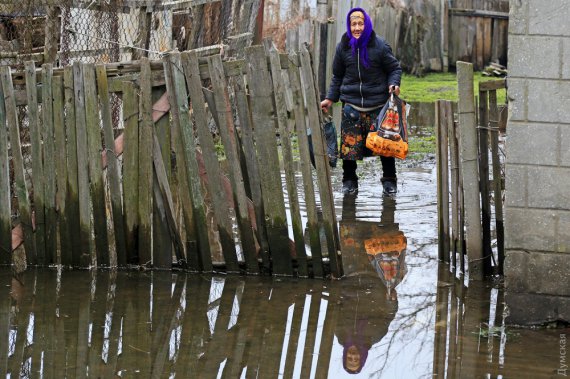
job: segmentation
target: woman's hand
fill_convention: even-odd
[[[401,95],[400,94],[400,87],[396,85],[390,85],[389,88],[389,93],[393,93],[397,96]]]
[[[320,105],[323,112],[328,113],[329,108],[331,107],[333,103],[332,100],[328,99],[324,99],[321,103]]]

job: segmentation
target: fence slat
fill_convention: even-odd
[[[55,153],[54,139],[53,108],[53,68],[51,64],[44,64],[42,67],[42,118],[43,124],[41,136],[42,136],[44,151],[44,171],[45,217],[46,225],[45,229],[46,255],[44,264],[51,264],[56,263],[57,251],[57,216],[55,210],[56,180],[55,163],[54,157]]]
[[[83,73],[84,77],[84,84],[85,104],[89,165],[89,174],[93,215],[93,220],[95,243],[97,258],[97,266],[109,266],[110,261],[109,252],[109,242],[107,234],[106,205],[101,157],[102,146],[101,141],[101,132],[99,114],[99,108],[97,102],[97,92],[95,74],[95,69],[93,64],[85,64]]]
[[[123,161],[123,182],[125,235],[126,253],[126,259],[127,263],[137,263],[136,259],[138,223],[138,206],[139,174],[138,170],[139,128],[139,102],[134,83],[130,82],[124,82],[123,87],[123,119],[124,129],[123,136],[124,140]]]
[[[492,167],[493,175],[493,187],[496,227],[498,264],[499,274],[503,275],[504,253],[504,221],[502,195],[502,182],[501,167],[499,153],[499,126],[498,128],[499,113],[497,105],[497,97],[496,90],[489,92],[489,115],[490,125],[493,131],[491,135]]]
[[[487,275],[491,273],[491,257],[492,253],[491,246],[491,233],[490,229],[491,217],[491,212],[489,192],[489,154],[488,131],[487,131],[489,115],[488,114],[488,93],[485,91],[479,91],[479,120],[478,124],[479,150],[479,186],[481,194],[481,208],[483,256],[484,258],[484,268]]]
[[[96,74],[100,106],[104,139],[107,170],[107,174],[111,204],[116,248],[116,256],[111,262],[115,259],[117,264],[124,266],[126,263],[126,248],[123,213],[123,207],[121,195],[121,188],[119,168],[116,154],[115,147],[112,117],[110,105],[111,101],[109,94],[107,75],[105,65],[96,65]]]
[[[67,156],[64,111],[64,101],[63,76],[54,76],[52,81],[53,83],[53,104],[54,126],[54,144],[56,152],[54,156],[55,161],[56,183],[57,188],[55,201],[56,205],[56,211],[58,215],[58,232],[60,243],[60,263],[66,265],[71,264],[71,254],[72,248],[69,230],[69,224],[67,214],[67,184],[68,180],[67,175]]]
[[[33,179],[32,177],[35,226],[35,232],[34,232],[36,251],[36,262],[27,262],[31,264],[41,262],[43,265],[45,258],[45,225],[44,178],[42,144],[42,140],[39,119],[39,111],[37,95],[37,89],[36,70],[34,62],[29,61],[25,63],[26,88],[28,112],[28,120],[30,133],[31,149],[32,167]]]
[[[69,223],[69,228],[68,232],[71,240],[71,260],[67,262],[62,261],[62,264],[69,264],[75,266],[79,266],[80,262],[80,256],[82,249],[80,214],[79,208],[80,204],[78,180],[78,169],[77,136],[76,121],[73,66],[67,66],[64,71],[65,121],[66,142],[67,160],[67,191],[66,202],[67,216]],[[67,253],[62,255],[62,259],[67,259]]]
[[[139,202],[138,211],[138,220],[139,224],[138,235],[138,256],[140,265],[147,265],[152,264],[152,230],[153,208],[153,166],[152,159],[153,133],[152,110],[152,101],[151,74],[150,61],[144,57],[141,61],[140,85],[139,108],[140,113],[138,158],[139,178],[139,183],[138,198]]]
[[[10,264],[12,255],[11,234],[11,197],[9,167],[8,142],[8,130],[6,126],[6,114],[4,102],[4,94],[2,82],[0,83],[0,264]]]
[[[283,157],[283,163],[286,177],[286,181],[295,246],[299,275],[303,277],[308,276],[307,261],[299,201],[295,176],[294,164],[291,144],[287,122],[287,112],[285,100],[285,85],[278,53],[274,48],[269,53],[275,98],[280,139],[281,149]]]
[[[84,86],[83,71],[83,65],[78,62],[74,62],[73,66],[74,82],[75,114],[76,118],[77,162],[78,193],[79,197],[80,250],[77,258],[78,264],[82,267],[87,267],[91,265],[94,255],[94,244],[91,238],[92,233],[89,179],[89,163],[86,119]]]
[[[174,246],[178,264],[184,265],[184,249],[176,222],[174,207],[166,169],[163,159],[160,144],[156,135],[154,135],[153,142],[153,161],[155,170],[154,181],[154,188],[155,200],[160,217],[163,223],[167,228],[171,242]],[[170,246],[167,246],[170,248],[160,251],[160,257],[156,253],[154,258],[155,266],[161,268],[172,268],[172,254]]]
[[[466,241],[466,252],[468,256],[469,274],[470,279],[482,280],[484,275],[481,221],[481,210],[478,187],[477,152],[477,135],[473,83],[473,65],[465,62],[457,62],[457,74],[459,97],[459,120],[460,134],[459,139],[462,176],[462,183],[464,198]]]
[[[15,180],[15,193],[18,199],[18,208],[20,216],[19,222],[21,223],[24,234],[24,244],[27,262],[36,262],[36,253],[33,232],[29,193],[25,177],[25,169],[21,147],[17,109],[15,101],[14,91],[10,67],[3,65],[0,69],[0,75],[4,92],[4,102],[6,114],[6,124],[8,128],[10,136],[10,146],[11,148]]]
[[[454,268],[456,268],[456,257],[459,250],[459,222],[458,218],[459,214],[458,203],[459,196],[458,169],[458,161],[457,140],[455,126],[453,119],[453,111],[451,102],[447,101],[444,101],[444,106],[449,117],[447,120],[448,132],[448,137],[450,160],[450,172],[451,194],[451,236],[450,238],[451,262]]]
[[[193,216],[197,233],[198,249],[198,258],[199,268],[203,271],[212,271],[212,261],[208,235],[205,208],[196,156],[195,136],[189,118],[187,97],[188,97],[179,54],[174,54],[165,58],[165,72],[172,117],[174,123],[173,128],[174,137],[178,144],[177,155],[177,162],[183,161],[185,165],[185,172],[186,180],[181,187],[181,191],[185,192],[184,185],[186,185],[191,196]]]
[[[289,56],[290,62],[288,72],[290,87],[294,101],[294,107],[295,127],[299,148],[301,172],[303,179],[305,204],[307,215],[307,222],[311,252],[313,275],[318,278],[323,276],[322,248],[321,244],[318,221],[314,183],[313,179],[307,133],[307,127],[305,115],[305,108],[303,102],[303,95],[301,87],[300,71],[298,65],[299,60],[297,55],[293,53]]]
[[[439,100],[435,103],[436,111],[436,151],[437,165],[438,221],[438,253],[439,259],[445,262],[449,262],[449,200],[448,161],[448,118],[452,116],[447,113],[447,108],[444,100]]]
[[[252,272],[258,272],[258,265],[256,255],[253,231],[251,226],[252,222],[248,211],[247,198],[245,191],[243,174],[241,169],[233,120],[227,87],[227,83],[220,55],[214,55],[208,59],[217,113],[218,126],[229,165],[229,172],[232,185],[233,198],[236,203],[235,211],[239,229],[244,256],[248,270]]]
[[[327,248],[331,273],[334,277],[338,278],[342,276],[343,271],[341,257],[337,254],[338,246],[338,231],[330,180],[330,169],[326,152],[319,114],[318,99],[315,87],[314,75],[312,71],[311,60],[308,50],[304,47],[301,53],[301,73],[303,84],[303,88],[307,102],[307,108],[309,124],[314,131],[312,136],[319,189],[320,199],[323,216],[323,225],[327,242]]]
[[[270,272],[269,244],[265,226],[265,218],[263,206],[259,168],[254,145],[252,121],[244,77],[241,74],[233,77],[233,87],[236,99],[236,106],[241,129],[241,141],[245,163],[249,193],[254,207],[256,226],[256,234],[261,250],[260,255],[264,272]]]
[[[264,49],[260,45],[246,48],[246,68],[251,99],[253,129],[254,127],[258,164],[261,169],[260,174],[266,221],[266,227],[273,265],[273,273],[279,275],[292,275],[292,264],[289,249],[288,233],[282,183],[281,179],[276,139],[276,132],[274,118],[274,110],[272,99],[271,77],[267,65]]]

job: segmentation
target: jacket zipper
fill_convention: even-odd
[[[360,58],[359,49],[358,47],[357,52],[357,66],[358,70],[359,78],[360,83],[359,86],[361,97],[361,107],[364,108],[364,101],[362,91],[362,81],[360,67],[360,61],[359,56]]]

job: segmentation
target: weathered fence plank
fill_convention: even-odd
[[[105,65],[95,65],[96,74],[100,107],[105,148],[106,166],[112,212],[116,249],[116,264],[123,266],[126,264],[126,251],[125,232],[123,214],[123,207],[121,195],[121,186],[119,169],[119,165],[115,149],[113,126],[111,110],[111,100],[109,94],[106,70]]]
[[[264,49],[260,46],[254,46],[246,49],[246,66],[252,111],[252,122],[255,133],[256,146],[266,218],[266,227],[273,266],[273,273],[279,275],[292,275],[292,264],[289,249],[288,231],[279,163],[275,133],[274,110],[272,99],[271,77],[267,65]]]
[[[225,154],[228,161],[230,178],[234,200],[236,204],[235,211],[241,239],[245,261],[249,272],[258,272],[258,265],[256,257],[254,237],[252,227],[252,222],[249,215],[247,201],[244,184],[244,176],[241,169],[233,120],[224,70],[221,57],[220,55],[215,55],[209,58],[209,66],[217,114],[218,128],[224,147]]]
[[[74,67],[68,65],[63,71],[64,82],[65,114],[66,149],[67,153],[67,193],[66,200],[67,218],[69,222],[69,228],[68,232],[71,240],[71,251],[69,257],[66,253],[62,255],[62,264],[68,265],[79,266],[80,262],[79,258],[81,253],[82,248],[80,215],[79,208],[80,204],[79,199],[78,172],[77,134],[76,125],[75,99],[74,90]],[[70,258],[69,262],[63,260],[66,259]]]
[[[174,207],[170,187],[168,180],[166,168],[164,163],[160,145],[158,139],[155,134],[153,144],[153,161],[155,170],[154,181],[154,185],[155,201],[157,205],[156,209],[159,211],[160,218],[167,228],[170,239],[174,245],[178,265],[184,265],[184,249],[183,245],[176,222]],[[172,268],[172,249],[169,248],[163,251],[155,251],[154,258],[155,267],[164,268]]]
[[[150,79],[151,73],[150,62],[145,57],[141,61],[139,107],[140,118],[139,129],[138,164],[138,182],[139,186],[138,193],[138,263],[141,265],[148,265],[152,264],[152,234],[153,200],[153,166],[152,159],[153,133],[152,110],[152,91]]]
[[[0,76],[2,83],[4,95],[3,99],[6,113],[6,124],[8,128],[10,137],[10,145],[14,171],[14,182],[15,193],[18,199],[18,209],[20,216],[19,222],[23,225],[24,243],[27,262],[36,262],[36,253],[33,232],[32,216],[30,204],[29,192],[25,177],[25,170],[21,146],[18,116],[10,67],[3,65],[0,69]]]
[[[337,252],[338,246],[338,232],[330,179],[330,169],[322,132],[321,127],[321,121],[318,112],[319,108],[318,106],[319,100],[315,89],[315,85],[310,56],[308,51],[305,47],[301,53],[301,74],[304,93],[307,100],[307,108],[309,125],[313,127],[314,131],[312,135],[320,198],[323,215],[323,225],[327,242],[327,248],[331,274],[337,278],[341,277],[343,272],[341,259]]]
[[[55,161],[56,185],[57,189],[55,201],[58,221],[58,232],[60,244],[59,251],[59,263],[67,265],[71,264],[71,258],[72,248],[67,211],[67,184],[68,180],[67,169],[67,156],[65,126],[64,91],[62,76],[54,76],[52,80],[53,84],[53,105],[54,135],[55,153],[54,157]]]
[[[106,204],[101,157],[102,144],[101,143],[101,132],[99,114],[99,108],[97,102],[97,91],[94,65],[85,63],[83,72],[85,101],[86,127],[88,147],[90,189],[93,213],[93,223],[95,235],[95,243],[97,258],[97,266],[109,266],[110,261],[109,250],[109,241],[107,233]]]
[[[136,263],[139,219],[138,221],[138,207],[139,201],[138,197],[139,185],[138,157],[139,153],[139,101],[135,86],[132,82],[124,82],[123,89],[123,115],[124,133],[123,168],[123,194],[125,235],[126,261],[131,264]]]
[[[94,245],[91,236],[91,213],[90,198],[89,175],[89,161],[86,122],[85,99],[83,73],[83,65],[75,61],[73,65],[74,83],[75,113],[76,118],[77,160],[79,207],[80,241],[80,249],[78,258],[80,267],[87,267],[91,265],[94,254]]]
[[[32,165],[33,200],[34,206],[35,228],[34,232],[36,251],[36,256],[34,261],[28,263],[44,262],[45,258],[45,229],[44,186],[43,156],[42,149],[42,139],[39,121],[39,111],[37,95],[37,91],[36,70],[34,62],[29,61],[25,63],[26,88],[28,112],[28,119],[30,134]]]
[[[446,112],[451,116],[447,119],[448,131],[449,154],[451,193],[451,235],[450,239],[451,261],[452,266],[456,269],[456,259],[458,251],[463,251],[460,247],[461,244],[459,240],[459,204],[458,200],[460,195],[459,190],[459,168],[456,129],[456,125],[453,119],[453,114],[452,103],[445,100],[444,105]]]
[[[299,61],[298,56],[293,53],[290,56],[290,62],[288,71],[290,87],[294,101],[294,107],[295,127],[299,146],[301,171],[303,179],[304,194],[307,216],[307,223],[311,252],[313,275],[316,277],[322,277],[324,272],[322,257],[322,249],[320,237],[314,185],[307,134],[307,125],[305,115],[305,110],[299,68]]]
[[[211,252],[208,237],[206,215],[197,162],[195,158],[196,154],[195,136],[189,118],[189,109],[187,99],[188,95],[181,65],[179,53],[165,57],[165,73],[173,123],[173,136],[177,143],[177,162],[184,162],[186,181],[182,185],[187,185],[191,196],[193,216],[197,233],[198,251],[198,260],[199,268],[203,271],[212,271]],[[237,271],[237,258],[235,267],[231,267],[232,262],[227,262],[233,271]]]
[[[459,97],[459,121],[460,131],[459,142],[461,147],[460,152],[462,175],[462,182],[464,198],[466,241],[466,252],[468,256],[469,274],[470,279],[482,280],[484,275],[481,221],[481,209],[479,195],[477,160],[477,134],[475,112],[473,84],[473,65],[465,62],[457,62],[457,73]]]
[[[479,149],[479,186],[481,194],[481,203],[482,237],[484,264],[485,274],[491,274],[491,257],[492,253],[491,246],[491,232],[490,228],[491,218],[491,210],[489,194],[489,164],[488,121],[489,117],[488,110],[488,95],[486,91],[479,91],[479,118],[478,127]]]
[[[449,262],[450,243],[449,232],[449,197],[448,158],[448,119],[453,116],[447,113],[448,109],[444,100],[438,100],[435,105],[436,109],[436,140],[437,176],[438,210],[438,255],[439,259],[445,262]]]
[[[269,53],[271,65],[271,70],[277,115],[277,119],[279,130],[279,135],[286,181],[292,225],[299,275],[305,278],[308,274],[307,265],[307,258],[299,203],[292,150],[287,123],[287,112],[285,100],[285,93],[286,91],[278,53],[274,48]]]
[[[41,264],[52,264],[56,262],[57,248],[57,217],[55,204],[56,188],[56,182],[55,161],[53,158],[55,154],[54,140],[53,105],[53,68],[51,64],[44,64],[42,67],[43,80],[42,85],[42,122],[43,120],[42,136],[44,152],[44,172],[45,216],[46,225],[45,228],[46,256],[44,262],[37,262]]]
[[[8,142],[8,130],[6,126],[6,114],[4,102],[4,94],[2,82],[0,83],[0,264],[10,264],[12,255],[11,234],[12,229],[11,224],[11,197],[9,167]]]
[[[491,133],[492,170],[493,174],[493,190],[495,214],[497,246],[498,266],[499,274],[503,275],[504,257],[504,217],[503,210],[502,187],[502,181],[501,166],[499,153],[499,113],[497,105],[497,96],[496,91],[489,91],[489,117]]]

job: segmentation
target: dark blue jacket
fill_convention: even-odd
[[[326,97],[334,102],[340,101],[362,107],[371,107],[383,105],[387,101],[389,94],[388,89],[389,85],[400,85],[402,70],[398,60],[394,57],[391,48],[387,42],[372,32],[367,48],[370,67],[366,68],[360,60],[359,55],[352,56],[352,52],[349,43],[349,38],[345,32],[337,46],[332,67],[333,76],[329,90]]]

